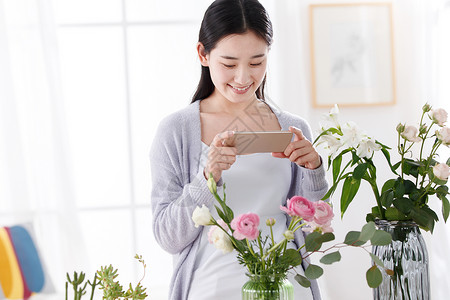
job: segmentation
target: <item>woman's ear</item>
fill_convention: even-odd
[[[206,67],[210,65],[209,64],[206,52],[204,46],[201,42],[198,42],[196,47],[198,55],[201,65]]]

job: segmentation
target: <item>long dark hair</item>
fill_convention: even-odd
[[[272,43],[273,32],[271,22],[265,8],[260,4],[258,0],[215,0],[208,8],[205,13],[199,32],[199,42],[203,44],[206,53],[209,53],[223,37],[232,34],[242,34],[248,31],[252,31],[266,42],[269,47]],[[208,97],[214,92],[214,85],[211,79],[209,67],[202,66],[200,80],[196,91],[192,99],[191,103]],[[262,82],[256,92],[256,96],[260,99],[265,100],[264,91],[266,80],[265,76]]]

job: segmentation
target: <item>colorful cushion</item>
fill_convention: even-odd
[[[0,227],[0,299],[26,299],[30,298],[32,294],[49,291],[53,288],[51,283],[45,273],[44,268],[37,249],[30,233],[31,226],[26,224],[9,227]]]

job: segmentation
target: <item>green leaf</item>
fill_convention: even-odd
[[[378,206],[374,206],[373,208],[372,206],[371,213],[372,215],[377,218],[381,218],[381,214]]]
[[[351,203],[359,189],[361,181],[361,180],[356,179],[351,176],[349,176],[349,177],[345,179],[342,190],[341,201],[341,218],[342,218],[350,203]]]
[[[296,274],[298,275],[294,275],[296,276],[294,277],[297,282],[302,286],[306,288],[309,288],[311,286],[311,282],[305,277],[299,274]]]
[[[318,241],[318,238],[322,235],[318,232],[313,232],[306,236],[305,241],[305,247],[306,251],[311,252],[316,251],[320,249],[322,245],[322,243]]]
[[[323,269],[319,266],[311,264],[310,264],[305,271],[305,276],[309,279],[316,279],[323,275]]]
[[[382,144],[383,148],[382,146],[381,150],[385,157],[387,161],[389,166],[390,166],[391,170],[393,173],[398,175],[396,171],[396,169],[397,169],[399,165],[398,164],[395,166],[392,165],[390,159],[390,155],[385,146],[383,145]],[[380,142],[379,144],[381,145]]]
[[[402,166],[404,174],[408,175],[412,175],[413,177],[417,178],[417,177],[419,173],[419,168],[424,166],[423,165],[423,164],[417,161],[416,161],[409,159],[404,159],[403,162]]]
[[[381,272],[376,265],[373,265],[366,273],[366,279],[369,286],[369,287],[374,288],[378,287],[381,284],[382,280],[382,276]]]
[[[352,246],[360,246],[364,244],[366,243],[364,242],[359,240],[359,238],[361,234],[361,232],[357,231],[349,231],[346,236],[344,242],[346,244]]]
[[[389,189],[381,194],[380,200],[382,205],[387,208],[391,206],[394,198],[394,193],[392,189]]]
[[[405,193],[405,186],[402,179],[400,177],[396,182],[394,188],[394,194],[395,198],[402,198]]]
[[[440,194],[437,194],[438,198],[442,201],[442,214],[445,222],[446,222],[449,216],[450,208],[450,204],[448,199],[444,196]]]
[[[229,222],[228,223],[232,220],[228,220],[226,216],[220,209],[216,204],[215,207],[219,217],[225,222]]]
[[[340,171],[340,169],[342,161],[342,155],[340,155],[334,159],[332,164],[333,176],[333,182],[336,182],[338,178]]]
[[[445,196],[449,194],[448,190],[449,190],[448,186],[442,185],[436,188],[436,194],[439,195]]]
[[[333,263],[338,262],[341,260],[341,255],[339,251],[337,251],[324,255],[320,260],[320,261],[322,264],[326,264],[328,265]]]
[[[415,183],[414,183],[410,180],[404,180],[405,195],[406,194],[410,194],[414,191],[417,190]]]
[[[324,233],[316,239],[319,243],[323,243],[331,241],[335,239],[335,235],[333,233],[329,232],[325,233]]]
[[[335,237],[333,233],[326,233],[322,234],[318,232],[313,232],[305,237],[305,245],[306,251],[310,252],[317,251],[321,248],[323,243],[331,241],[335,239]]]
[[[369,222],[374,222],[376,218],[375,217],[372,213],[368,213],[366,216],[366,220],[367,224]]]
[[[353,172],[353,176],[356,180],[357,179],[361,180],[365,173],[366,173],[367,169],[367,163],[361,163],[363,164],[359,164],[354,170]]]
[[[391,179],[387,180],[384,184],[382,188],[382,193],[383,193],[390,189],[393,189],[396,181],[396,179]]]
[[[434,218],[425,211],[420,208],[414,207],[413,208],[410,213],[410,217],[420,226],[424,229],[424,230],[433,232],[434,226]]]
[[[385,216],[387,220],[406,220],[411,219],[396,208],[394,207],[388,207],[385,212]]]
[[[414,205],[412,201],[408,198],[398,198],[400,199],[395,199],[393,202],[394,207],[406,215],[408,215],[414,207]]]
[[[302,260],[301,255],[297,250],[293,249],[287,249],[281,258],[281,262],[289,265],[295,267],[301,264]]]
[[[369,253],[369,255],[370,255],[373,262],[379,266],[383,268],[384,268],[384,264],[380,259],[379,257],[372,253]]]
[[[377,245],[379,246],[388,245],[391,243],[392,239],[391,235],[388,233],[384,231],[380,230],[376,230],[374,234],[370,240],[372,245]]]
[[[372,238],[376,230],[374,222],[370,222],[366,224],[365,224],[362,229],[359,238],[359,240],[365,243],[366,242]]]
[[[360,161],[360,157],[356,154],[356,151],[352,151],[352,166],[356,164]]]
[[[330,198],[333,194],[335,191],[337,187],[337,183],[331,187],[324,196],[321,200],[325,200]]]
[[[423,205],[421,209],[430,216],[436,221],[439,221],[439,219],[437,215],[428,205]]]

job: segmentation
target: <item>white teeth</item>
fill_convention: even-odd
[[[232,86],[233,88],[239,91],[243,91],[248,89],[250,86],[251,85],[244,87],[245,88],[240,88]]]

